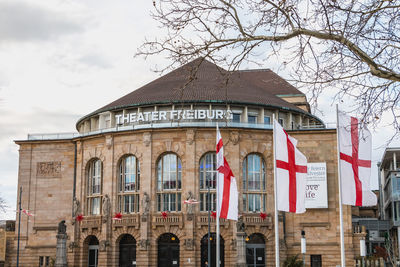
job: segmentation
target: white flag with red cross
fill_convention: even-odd
[[[279,123],[274,119],[275,153],[276,167],[275,171],[277,187],[277,209],[283,211],[297,213],[303,213],[306,211],[305,206],[306,180],[307,174],[307,158],[296,148],[297,144],[297,140],[287,134]]]
[[[217,124],[216,160],[217,166],[217,193],[219,214],[219,218],[234,220],[238,220],[238,193],[236,179],[233,174],[224,156],[223,151],[223,144],[221,135]]]
[[[370,131],[365,127],[360,127],[359,119],[348,116],[342,112],[339,112],[339,118],[338,120],[339,128],[338,132],[339,136],[340,170],[341,178],[342,204],[357,206],[373,206],[377,204],[377,197],[370,189],[371,161],[372,140]]]

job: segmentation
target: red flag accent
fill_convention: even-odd
[[[33,216],[35,215],[31,213],[27,210],[23,209],[22,212],[28,216]]]
[[[116,213],[112,219],[115,220],[122,220],[122,214],[120,213]]]
[[[215,220],[217,215],[216,212],[213,211],[212,210],[211,215]]]
[[[265,220],[267,216],[267,214],[262,212],[261,212],[259,216],[260,216],[262,220]]]
[[[161,211],[162,218],[165,220],[168,216],[167,212],[163,211],[162,213]]]
[[[362,184],[359,178],[359,167],[364,167],[371,168],[371,160],[361,160],[358,155],[359,149],[359,142],[358,123],[358,119],[351,116],[351,132],[352,152],[352,156],[347,155],[341,152],[340,153],[340,159],[345,161],[351,164],[353,170],[354,178],[356,193],[356,201],[355,206],[362,206]]]
[[[296,166],[295,159],[295,148],[289,137],[285,130],[284,132],[286,135],[287,142],[288,158],[288,162],[285,162],[280,160],[276,160],[276,167],[279,168],[283,169],[288,170],[289,174],[289,212],[296,212],[296,208],[297,192],[296,188],[297,186],[296,177],[296,173],[307,173],[307,166],[297,165]]]
[[[81,222],[84,218],[83,214],[79,214],[79,215],[75,217],[75,220],[79,222]]]

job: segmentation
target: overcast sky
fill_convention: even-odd
[[[0,0],[0,194],[8,201],[9,208],[6,214],[0,214],[0,219],[14,219],[15,215],[18,169],[18,146],[12,141],[26,139],[28,133],[75,132],[75,122],[81,117],[155,79],[159,75],[151,71],[157,65],[165,65],[167,61],[163,56],[147,58],[146,62],[143,58],[134,58],[135,51],[145,38],[163,35],[163,29],[158,27],[157,23],[151,19],[149,13],[152,8],[152,0],[133,1],[129,0],[116,0],[112,1],[100,0],[42,0],[38,1]],[[374,133],[373,166],[381,158],[384,144],[393,132],[389,127]],[[332,102],[328,95],[319,102],[325,111],[324,115],[318,114],[325,122],[335,122],[335,114],[332,114]],[[373,179],[376,180],[376,168],[373,172]],[[274,66],[263,66],[268,69]]]

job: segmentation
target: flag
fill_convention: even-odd
[[[221,135],[217,124],[217,143],[216,147],[217,179],[217,193],[218,203],[219,217],[222,218],[234,220],[238,220],[238,192],[237,188],[236,179],[233,174],[228,163],[225,158],[223,152],[223,144]]]
[[[30,214],[29,210],[23,209],[22,208],[22,212],[28,216],[30,217],[35,215],[31,213]]]
[[[306,188],[307,166],[307,159],[297,148],[297,140],[287,134],[279,123],[274,119],[275,152],[276,168],[275,172],[277,187],[277,209],[282,211],[298,213],[305,213],[305,196]]]
[[[338,121],[339,149],[341,186],[342,198],[342,203],[344,204],[356,206],[373,206],[377,204],[377,197],[370,189],[371,161],[371,153],[372,145],[371,134],[366,127],[361,128],[358,119],[353,117],[348,116],[342,112],[338,112]]]

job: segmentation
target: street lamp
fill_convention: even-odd
[[[305,259],[306,247],[306,243],[305,232],[303,229],[301,232],[301,251],[303,258],[303,266],[305,266]]]
[[[364,238],[361,238],[360,241],[360,255],[362,258],[362,266],[365,266],[365,262],[366,250],[366,243]]]

